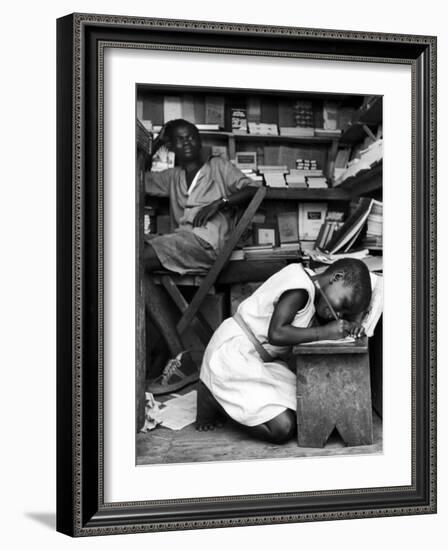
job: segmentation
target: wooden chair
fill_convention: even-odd
[[[207,295],[217,280],[228,261],[233,250],[265,197],[266,188],[260,186],[240,217],[231,235],[212,266],[208,272],[200,271],[184,276],[177,275],[167,271],[159,271],[154,273],[153,280],[163,286],[181,313],[181,317],[177,324],[177,332],[182,335],[188,327],[192,326],[200,339],[206,346],[214,332],[199,311]],[[179,289],[181,285],[196,286],[197,290],[189,303]]]
[[[266,193],[266,188],[260,186],[241,215],[229,239],[208,272],[199,271],[193,275],[181,276],[165,271],[154,273],[154,281],[162,284],[181,313],[181,317],[177,324],[178,334],[182,335],[188,327],[192,327],[205,346],[209,341],[214,332],[198,310],[227,263],[234,248],[262,202]],[[145,198],[144,180],[145,168],[150,144],[147,131],[137,119],[136,123],[137,141],[136,172],[136,197],[138,220],[136,231],[137,284],[136,289],[136,328],[137,332],[136,345],[136,431],[144,424],[145,401],[146,357],[146,324],[143,276],[143,269],[138,260],[144,247],[143,232],[143,225]],[[185,284],[197,286],[197,290],[189,304],[178,287]]]

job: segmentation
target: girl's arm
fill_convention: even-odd
[[[291,325],[298,311],[304,308],[308,300],[308,293],[302,289],[294,289],[286,292],[282,294],[275,307],[270,323],[268,333],[268,341],[273,345],[292,345],[319,340],[334,339],[342,338],[348,334],[351,327],[351,323],[342,319],[331,322],[323,326],[316,326],[305,328],[294,327]]]

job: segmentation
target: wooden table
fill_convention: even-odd
[[[293,352],[295,356],[297,381],[297,410],[298,446],[323,448],[335,427],[348,446],[373,444],[372,413],[368,340],[366,336],[352,343],[299,345],[294,347]]]

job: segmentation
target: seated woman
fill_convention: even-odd
[[[295,411],[296,407],[296,377],[283,360],[293,345],[318,340],[339,339],[348,335],[358,337],[362,335],[363,329],[358,323],[348,320],[363,312],[369,306],[372,291],[369,271],[363,261],[352,259],[341,259],[334,263],[322,274],[316,275],[299,264],[290,264],[268,279],[248,298],[241,303],[234,317],[225,320],[214,334],[205,351],[200,374],[197,409],[197,430],[211,430],[226,417],[230,417],[255,437],[275,443],[284,443],[293,437],[296,429]]]

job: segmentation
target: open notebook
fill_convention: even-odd
[[[366,336],[371,337],[382,313],[383,309],[383,279],[382,275],[371,273],[372,293],[370,304],[362,319],[361,323],[364,328]],[[355,342],[355,338],[351,337],[347,337],[337,340],[320,340],[307,343],[301,345],[311,345],[334,344],[343,344]]]

